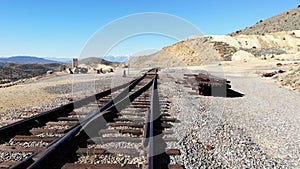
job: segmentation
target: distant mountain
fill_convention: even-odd
[[[291,31],[294,30],[300,30],[300,4],[297,8],[290,10],[274,16],[268,19],[259,21],[254,25],[241,30],[238,30],[230,34],[234,36],[243,34],[246,35],[261,35],[273,32]]]
[[[102,56],[101,58],[111,62],[120,62],[118,63],[125,62],[127,59],[128,61],[128,56]]]
[[[57,61],[55,61],[42,58],[31,56],[11,56],[13,57],[1,58],[0,59],[0,64],[1,66],[1,62],[5,64],[6,63],[24,64],[43,64],[56,63],[60,63]]]
[[[87,58],[86,58],[79,60],[79,64],[94,65],[101,64],[113,66],[117,66],[119,64],[118,62],[114,62],[108,61],[99,57],[89,57]]]
[[[55,61],[64,63],[71,62],[72,62],[72,58],[65,58],[51,57],[42,57],[45,59]]]

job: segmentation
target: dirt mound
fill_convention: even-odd
[[[232,61],[244,61],[244,62],[252,60],[256,60],[255,56],[252,54],[248,52],[241,50],[237,51],[232,57]]]

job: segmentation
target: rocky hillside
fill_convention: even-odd
[[[130,60],[130,65],[134,67],[150,67],[157,66],[161,67],[176,66],[193,66],[207,64],[219,61],[229,61],[233,60],[238,61],[247,61],[260,59],[264,60],[268,59],[285,60],[295,60],[300,59],[300,30],[294,30],[294,31],[270,33],[263,35],[239,35],[235,36],[225,35],[219,35],[200,37],[195,37],[180,41],[170,46],[165,47],[160,51],[152,55],[137,57]]]
[[[259,59],[265,60],[269,59],[278,60],[300,60],[300,5],[298,8],[285,12],[265,20],[261,20],[256,24],[246,29],[237,31],[229,35],[221,35],[223,36],[216,35],[200,37],[195,36],[178,42],[170,46],[165,47],[160,51],[152,55],[133,58],[130,61],[130,65],[134,67],[152,67],[157,66],[161,67],[176,66],[194,66],[212,63],[218,61],[241,61],[245,62],[252,61],[256,61]]]
[[[58,63],[44,64],[22,64],[8,63],[0,67],[0,84],[13,82],[18,80],[21,79],[29,78],[45,74],[50,70],[51,71],[59,71],[61,66],[62,65]]]
[[[293,9],[282,13],[265,20],[261,20],[259,21],[254,25],[241,30],[236,31],[230,34],[233,36],[240,35],[261,35],[273,32],[291,31],[294,30],[300,30],[300,5],[295,9]]]
[[[150,67],[157,66],[161,67],[172,66],[193,66],[211,63],[216,61],[223,60],[228,60],[236,52],[236,48],[231,46],[224,42],[215,42],[210,40],[210,37],[193,37],[176,43],[170,46],[165,47],[160,51],[152,55],[148,56],[143,56],[130,59],[130,65],[136,67]]]
[[[290,87],[290,88],[299,92],[300,92],[300,63],[296,63],[295,61],[295,63],[284,65],[283,64],[282,69],[287,70],[286,72],[279,74],[274,75],[272,78],[273,79],[278,81],[281,85]]]

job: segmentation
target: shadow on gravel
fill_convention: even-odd
[[[231,89],[223,89],[225,88],[219,89],[220,88],[216,89],[213,88],[213,89],[208,90],[204,92],[203,93],[204,96],[222,97],[231,98],[242,97],[245,95],[243,94]]]
[[[226,97],[233,97],[231,98],[238,97],[242,97],[245,95],[243,94],[238,92],[231,89],[228,89],[227,92]]]

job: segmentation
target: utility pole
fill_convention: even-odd
[[[128,68],[127,72],[128,71],[127,75],[129,76],[129,72],[130,62],[130,56],[128,54],[128,60],[127,58],[128,63],[127,64],[127,70]]]
[[[128,77],[129,75],[129,70],[130,64],[128,60],[128,62]]]

